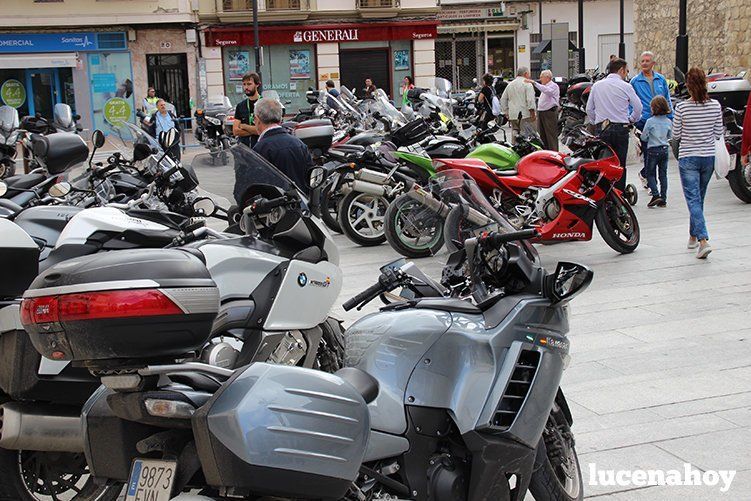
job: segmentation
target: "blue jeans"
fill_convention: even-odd
[[[649,188],[651,192],[652,196],[658,196],[666,201],[667,187],[668,148],[668,146],[658,146],[656,147],[648,148],[648,160],[646,170],[646,176]],[[657,182],[658,172],[659,174],[659,182],[660,186],[658,191]]]
[[[708,235],[703,210],[706,193],[714,168],[714,156],[710,157],[693,157],[680,158],[679,163],[679,171],[684,194],[690,215],[690,235],[700,240],[708,239]]]

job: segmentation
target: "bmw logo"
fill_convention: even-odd
[[[308,279],[305,273],[300,273],[297,278],[297,282],[300,287],[304,287],[307,283]]]

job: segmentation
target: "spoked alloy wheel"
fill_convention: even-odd
[[[595,218],[596,225],[602,237],[609,246],[622,254],[631,253],[638,247],[640,239],[640,231],[638,221],[632,208],[622,199],[611,192],[602,203]]]
[[[110,501],[116,499],[122,489],[122,485],[99,486],[90,475],[84,454],[34,451],[18,451],[0,450],[0,485],[0,499],[19,499],[25,501]]]
[[[352,241],[363,246],[372,246],[382,244],[386,239],[384,232],[384,216],[390,202],[384,197],[353,191],[351,191],[340,203],[338,220],[344,234]]]
[[[630,205],[635,206],[638,201],[638,192],[636,188],[633,184],[628,184],[625,189],[623,196]]]
[[[395,199],[391,204],[385,214],[384,228],[386,237],[393,249],[406,257],[413,258],[427,257],[433,255],[439,251],[443,245],[443,228],[444,222],[440,216],[405,194]]]

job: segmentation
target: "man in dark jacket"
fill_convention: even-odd
[[[256,124],[259,134],[259,140],[253,149],[276,167],[294,182],[303,193],[309,193],[309,171],[313,166],[313,162],[307,147],[301,140],[290,134],[280,125],[282,120],[282,108],[281,103],[274,99],[260,99],[255,106],[255,116]]]

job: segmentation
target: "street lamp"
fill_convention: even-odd
[[[578,0],[578,25],[579,67],[579,73],[585,73],[585,60],[584,37],[584,21],[583,17],[584,9],[584,0]]]
[[[255,71],[260,77],[261,73],[260,48],[259,37],[258,10],[258,0],[252,0],[253,29],[254,31],[254,42],[255,64]]]
[[[624,16],[624,0],[620,0],[620,6],[619,4],[620,12],[620,20],[619,57],[620,58],[626,60],[626,51],[624,39],[624,23],[625,25]]]
[[[687,32],[687,0],[679,0],[679,32],[676,41],[676,66],[685,74],[688,69],[688,50],[689,42]]]

